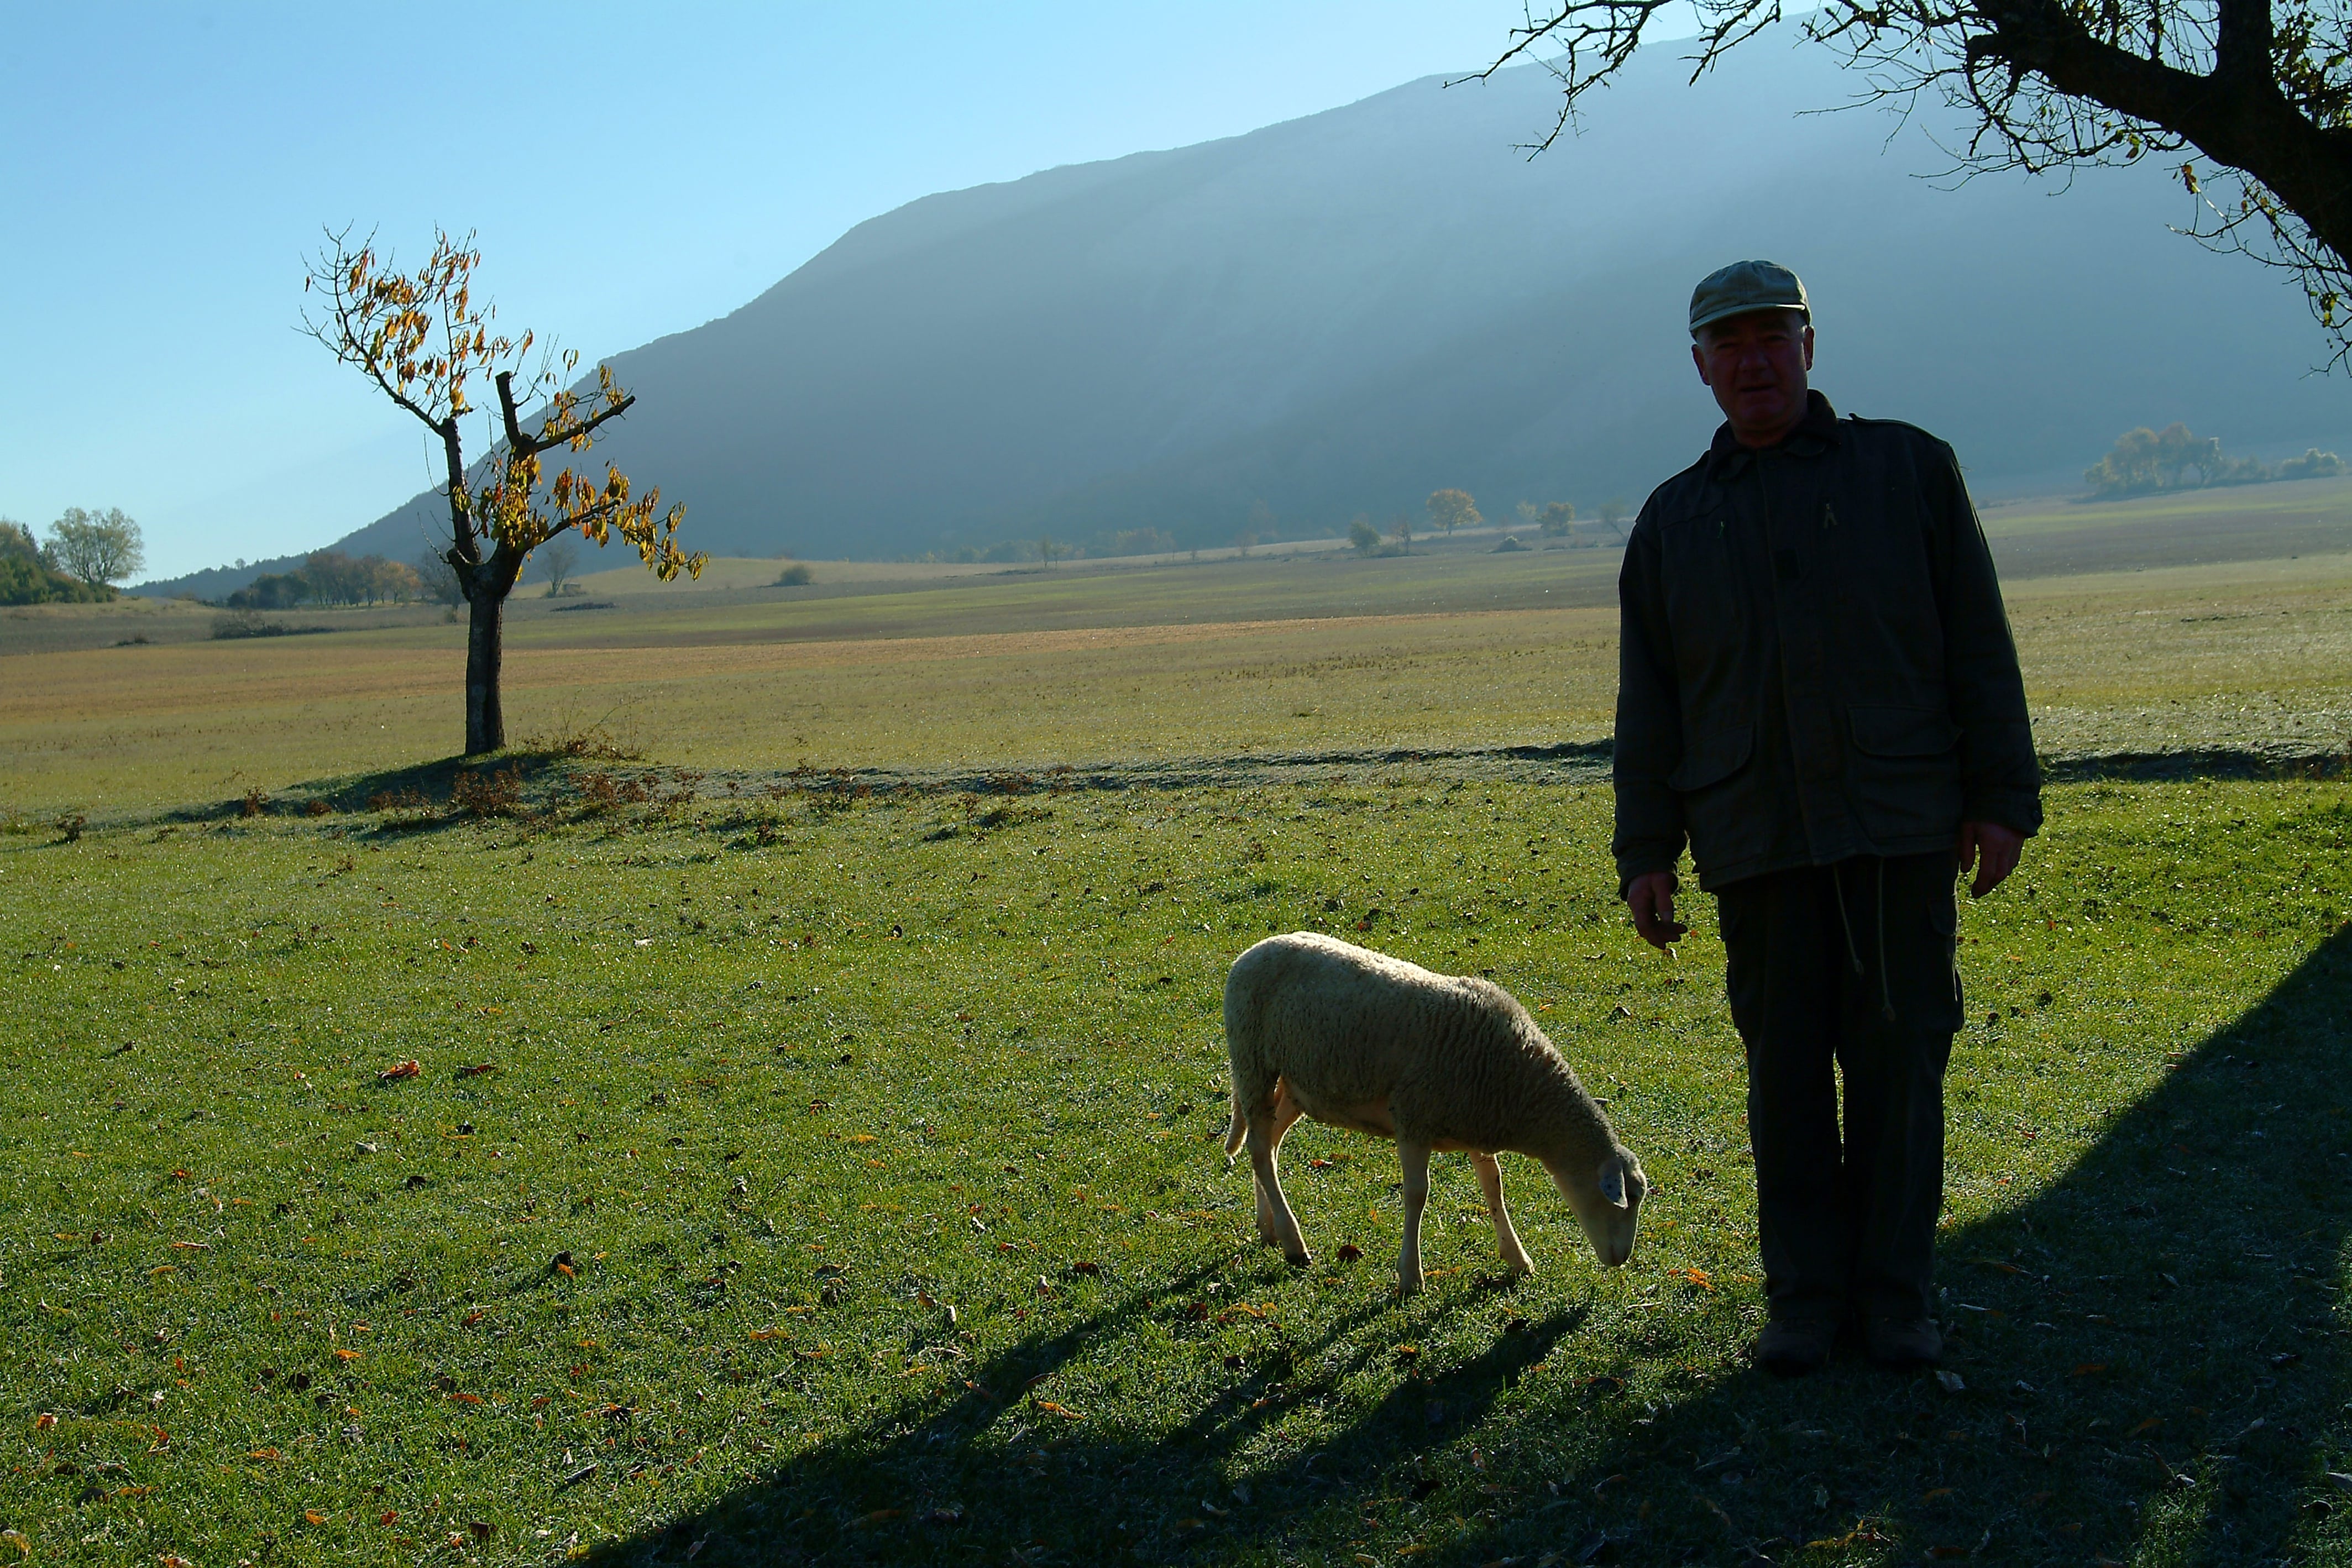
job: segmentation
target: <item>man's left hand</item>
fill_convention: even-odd
[[[1981,897],[1992,891],[2016,868],[2021,854],[2024,835],[1993,821],[1962,821],[1956,848],[1958,871],[1965,873],[1974,868],[1975,873],[1969,891],[1972,897]]]

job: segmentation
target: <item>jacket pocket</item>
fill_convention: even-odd
[[[1668,788],[1681,794],[1704,789],[1725,779],[1746,765],[1752,748],[1753,726],[1748,723],[1727,727],[1685,744],[1684,758],[1666,780]]]
[[[1928,841],[1949,841],[1958,828],[1961,800],[1958,727],[1940,707],[1878,706],[1852,707],[1849,716],[1854,752],[1845,771],[1848,796],[1862,828],[1880,853],[1900,853],[1924,848]]]
[[[1959,729],[1948,715],[1939,709],[1903,706],[1854,706],[1848,711],[1856,749],[1874,758],[1898,758],[1937,757],[1953,749],[1959,738]]]

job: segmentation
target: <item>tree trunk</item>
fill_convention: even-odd
[[[492,592],[489,583],[478,581],[471,595],[466,680],[466,756],[478,756],[503,748],[505,742],[501,694],[503,593]]]

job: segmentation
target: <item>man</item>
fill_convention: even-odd
[[[1988,549],[1950,448],[1909,424],[1838,416],[1809,382],[1815,339],[1804,287],[1786,267],[1756,260],[1723,268],[1698,285],[1690,309],[1694,363],[1726,416],[1706,456],[1653,493],[1632,532],[1621,576],[1621,680],[1615,732],[1613,853],[1637,931],[1662,949],[1677,938],[1675,868],[1686,841],[1703,889],[1717,895],[1733,1018],[1744,1042],[1769,1320],[1757,1358],[1784,1375],[1817,1369],[1850,1323],[1874,1362],[1896,1367],[1934,1364],[1943,1348],[1931,1307],[1932,1244],[1941,1202],[1944,1072],[1963,1008],[1956,966],[1954,873],[1973,870],[1977,897],[2000,884],[2041,822],[2039,782],[2019,667]]]

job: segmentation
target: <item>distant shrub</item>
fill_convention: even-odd
[[[1514,536],[1506,535],[1493,549],[1489,553],[1502,553],[1522,551],[1528,548]]]
[[[815,580],[814,570],[806,562],[793,562],[783,569],[775,580],[774,586],[788,587],[809,585]]]
[[[1369,557],[1378,553],[1381,543],[1381,536],[1378,528],[1371,524],[1367,515],[1359,514],[1350,524],[1348,538],[1352,548],[1361,556]]]
[[[238,801],[238,813],[241,818],[250,819],[263,814],[268,807],[268,800],[264,792],[257,788],[248,790]]]
[[[332,807],[326,800],[314,798],[306,801],[302,808],[302,813],[308,817],[319,817],[331,814]]]
[[[2281,480],[2295,480],[2342,476],[2347,471],[2345,462],[2335,453],[2311,447],[2300,457],[2291,458],[2280,464],[2276,471],[2276,477]]]
[[[249,612],[240,610],[215,617],[210,634],[215,640],[320,634],[336,630],[330,626],[292,626],[282,622],[263,620]]]

